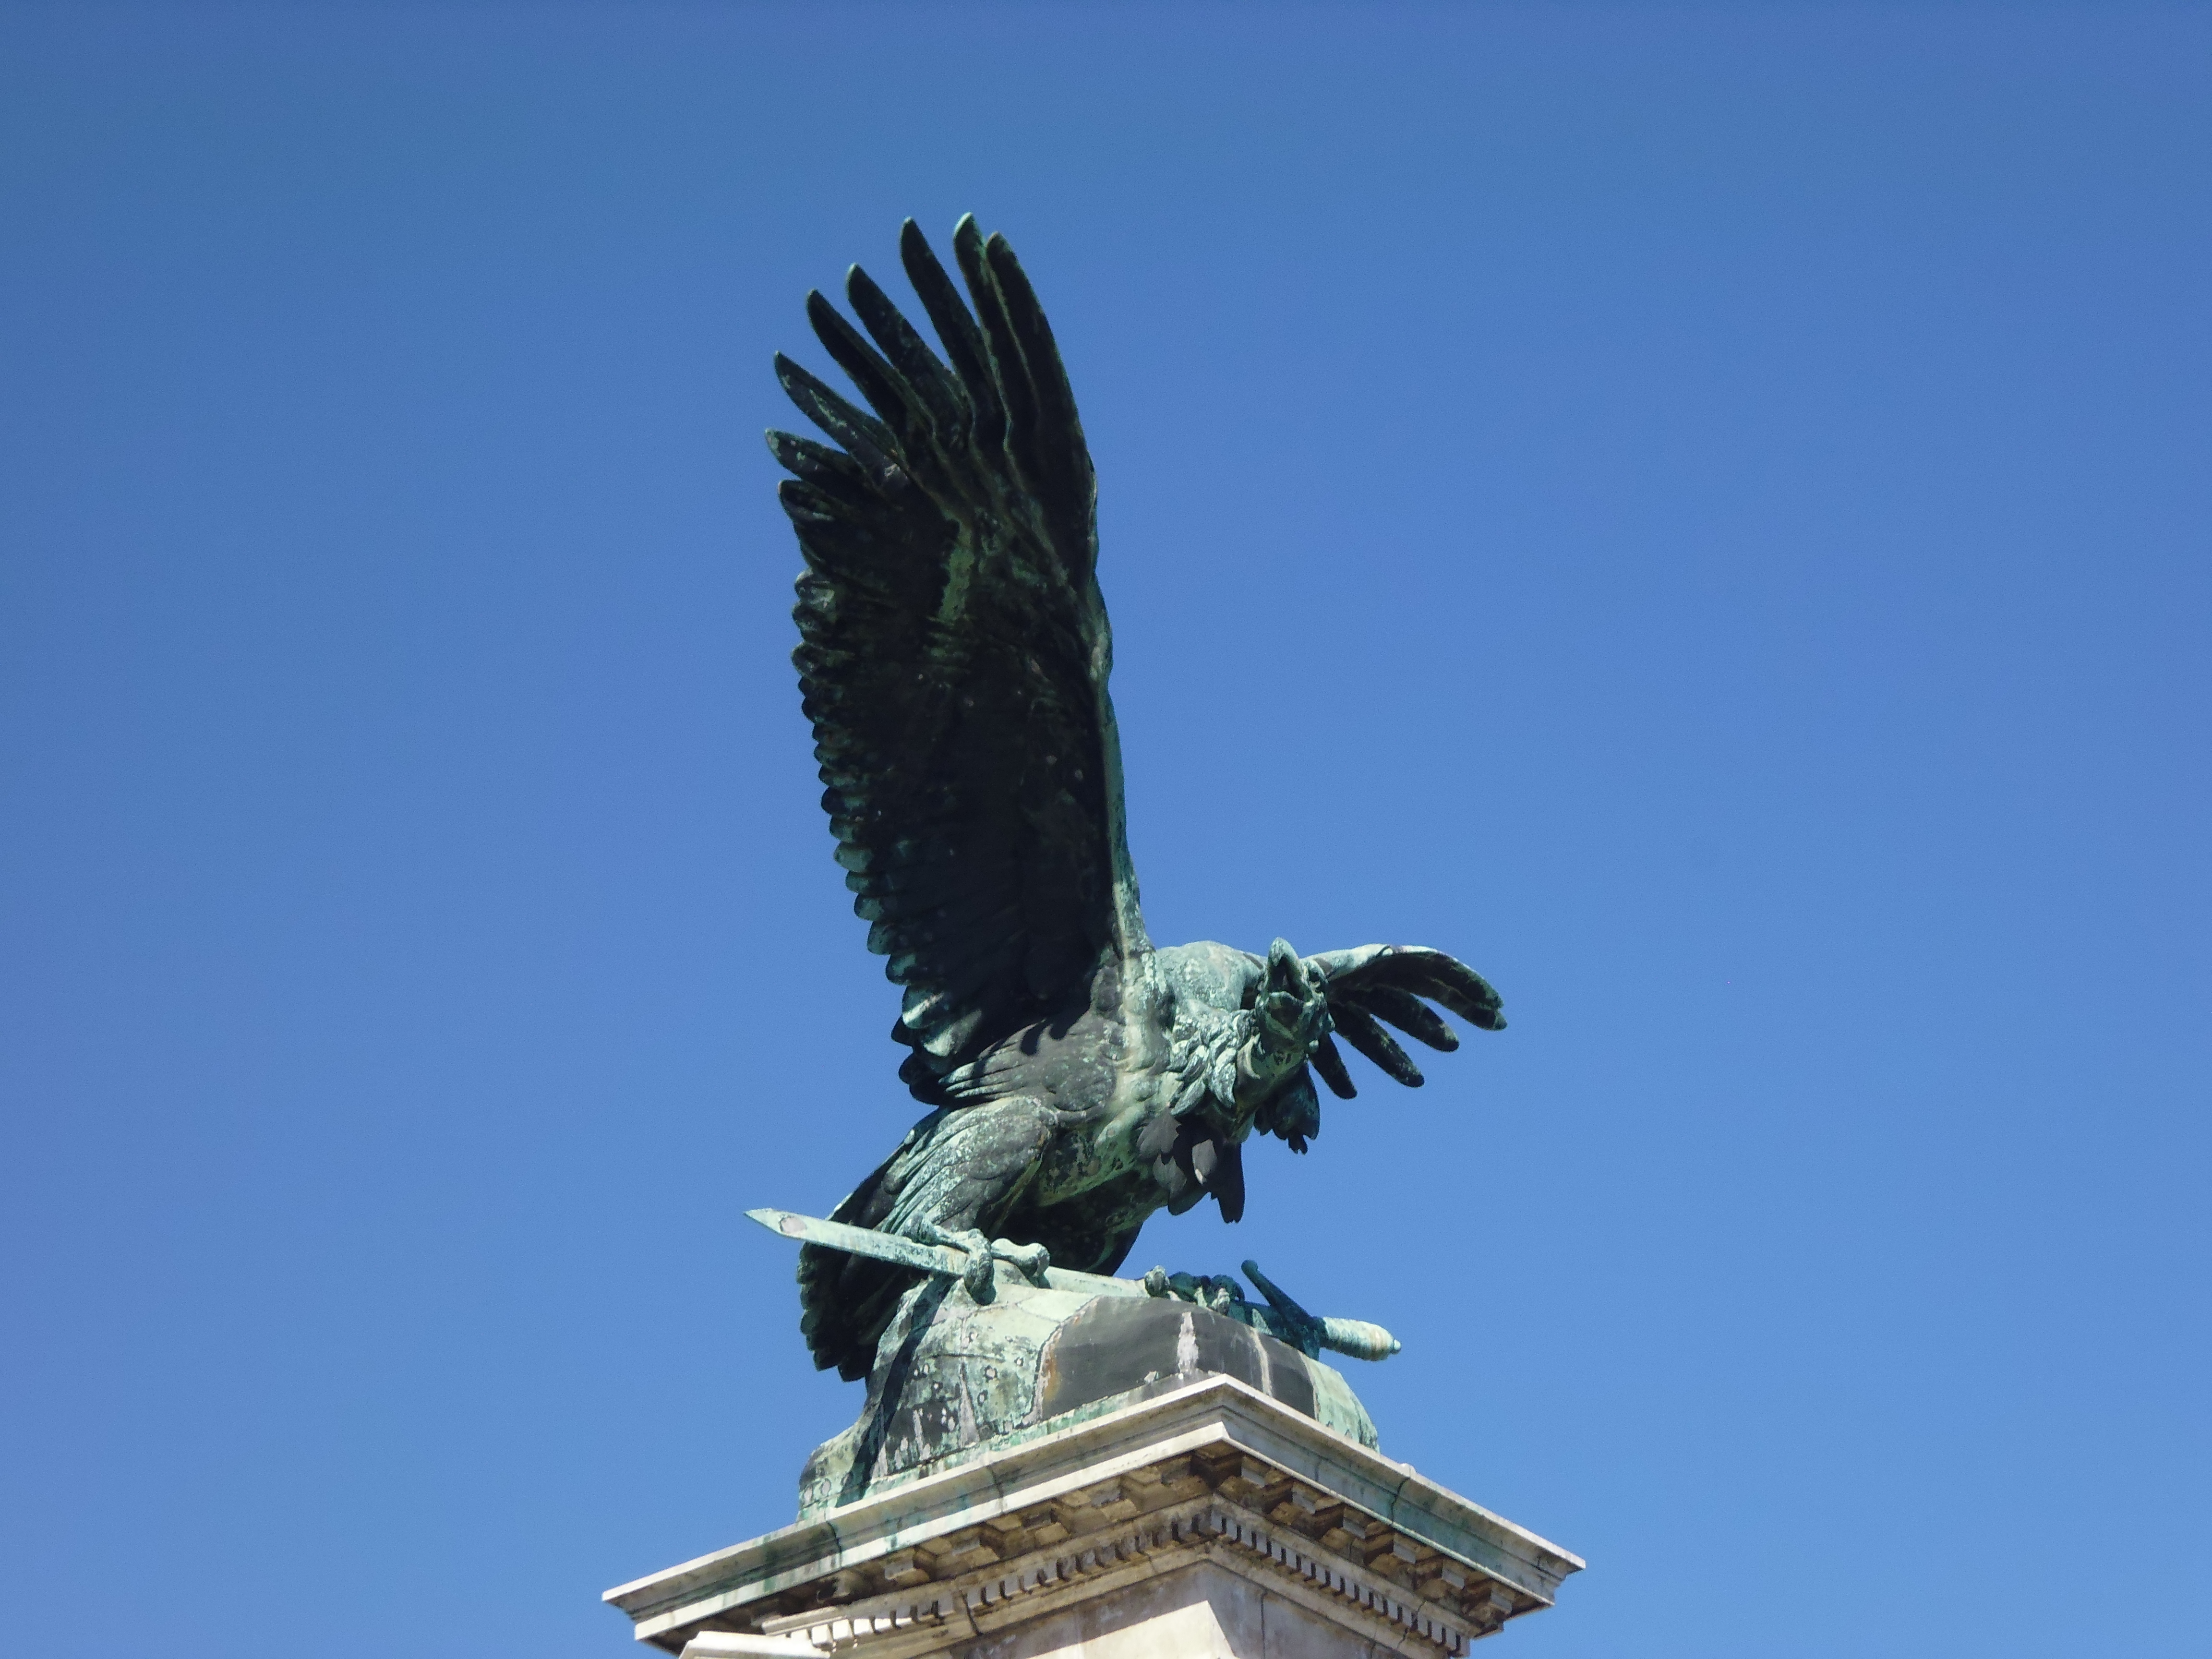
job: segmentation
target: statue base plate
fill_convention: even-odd
[[[696,1659],[808,1659],[821,1653],[899,1659],[957,1651],[965,1659],[1036,1659],[1081,1648],[1085,1659],[1354,1659],[1382,1651],[1446,1659],[1517,1617],[1548,1606],[1580,1559],[1231,1376],[1206,1376],[1017,1444],[999,1446],[781,1530],[607,1592],[643,1640]]]

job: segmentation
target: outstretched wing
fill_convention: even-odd
[[[1118,741],[1109,697],[1110,629],[1096,579],[1095,476],[1062,362],[1033,290],[1007,242],[963,218],[952,240],[973,314],[912,221],[902,230],[902,262],[951,362],[948,368],[859,266],[848,272],[846,294],[866,337],[817,291],[806,301],[814,331],[874,411],[866,412],[780,355],[778,380],[803,413],[842,448],[771,431],[770,449],[794,476],[779,489],[807,565],[798,582],[799,671],[840,863],[890,978],[906,988],[895,1037],[914,1049],[901,1074],[918,1091],[995,1040],[1075,1010],[1099,963],[1146,947],[1126,842]]]
[[[1383,1027],[1387,1024],[1437,1050],[1451,1051],[1459,1046],[1456,1033],[1423,1000],[1432,1001],[1482,1030],[1503,1030],[1502,999],[1473,968],[1443,952],[1420,946],[1372,945],[1304,958],[1302,965],[1322,980],[1334,1032],[1403,1085],[1419,1086],[1425,1079],[1409,1055]],[[1350,1098],[1357,1092],[1340,1052],[1325,1035],[1311,1057],[1314,1068],[1339,1098]]]

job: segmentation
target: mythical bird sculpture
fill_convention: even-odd
[[[1431,948],[1379,944],[1302,958],[1279,938],[1264,957],[1212,942],[1157,949],[1147,938],[1126,839],[1108,617],[1097,579],[1096,477],[1060,356],[1030,284],[1007,242],[964,218],[951,243],[973,313],[912,220],[902,230],[902,265],[944,348],[943,360],[857,265],[846,285],[865,337],[817,291],[806,299],[814,331],[874,411],[868,414],[780,354],[775,372],[793,402],[842,449],[779,431],[768,434],[806,566],[798,580],[799,672],[840,866],[903,1002],[892,1036],[909,1050],[899,1075],[927,1111],[893,1154],[833,1212],[833,1220],[967,1247],[988,1275],[991,1235],[1017,1242],[1027,1264],[1112,1273],[1155,1210],[1183,1212],[1210,1194],[1230,1223],[1245,1206],[1242,1145],[1255,1128],[1303,1152],[1320,1128],[1314,1073],[1340,1098],[1356,1092],[1335,1036],[1409,1087],[1424,1079],[1383,1023],[1444,1051],[1458,1039],[1423,998],[1486,1030],[1503,1027],[1498,995],[1472,968]],[[812,1245],[801,1254],[802,1327],[817,1366],[863,1376],[911,1271]]]

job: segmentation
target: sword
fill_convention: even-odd
[[[1255,1263],[1246,1262],[1243,1270],[1274,1305],[1264,1307],[1238,1299],[1221,1305],[1211,1301],[1200,1304],[1311,1355],[1320,1347],[1367,1360],[1381,1360],[1400,1351],[1401,1344],[1386,1330],[1368,1322],[1310,1316],[1261,1274]],[[895,1234],[763,1206],[745,1212],[749,1219],[781,1236],[943,1277],[966,1278],[971,1265],[970,1253],[956,1246],[926,1243]],[[1042,1275],[1047,1288],[1081,1294],[1135,1297],[1158,1296],[1146,1282],[1077,1272],[1054,1267]]]

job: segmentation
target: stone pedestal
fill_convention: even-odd
[[[1383,1651],[1443,1659],[1551,1601],[1580,1559],[1233,1377],[1212,1374],[1013,1445],[984,1445],[969,1457],[782,1529],[607,1592],[643,1640],[691,1659],[807,1659],[817,1653],[887,1659],[956,1653],[968,1659],[1373,1659]]]

